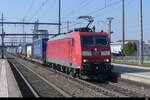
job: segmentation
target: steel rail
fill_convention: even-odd
[[[106,95],[104,96],[111,95],[114,97],[129,97],[127,96],[126,96],[120,93],[118,93],[114,91],[112,91],[102,87],[96,85],[83,80],[77,78],[73,78],[70,76],[69,76],[62,72],[56,70],[55,72],[59,74],[64,76],[65,77],[70,79],[73,80],[80,82],[80,83],[86,85],[91,87],[89,88],[92,88],[93,90],[93,88],[98,90],[98,91],[102,92],[102,94]],[[39,64],[40,64],[40,63],[39,62]]]
[[[26,84],[29,88],[31,92],[32,92],[35,97],[39,98],[40,97],[37,92],[33,89],[29,82],[27,81],[23,75],[15,65],[16,64],[12,63],[13,66],[19,74]]]
[[[25,65],[21,63],[20,62],[21,65],[25,67],[25,68],[29,70],[41,79],[51,86],[55,89],[65,97],[73,97],[71,95],[61,89],[57,86],[47,80],[43,77],[32,70]]]
[[[128,91],[126,92],[130,91],[128,92],[134,92],[132,93],[139,94],[137,95],[143,97],[144,96],[148,97],[148,95],[145,95],[141,93],[139,93],[135,90],[123,87],[119,84],[115,84],[111,82],[107,81],[105,81],[109,83],[107,84],[109,84],[116,87],[126,90]]]
[[[91,83],[90,83],[87,81],[76,78],[72,78],[72,77],[65,74],[65,73],[58,71],[54,71],[57,73],[64,76],[64,77],[68,78],[72,80],[75,80],[81,83],[82,84],[83,84],[91,88],[99,91],[99,92],[103,92],[101,93],[107,96],[109,95],[110,96],[111,95],[113,97],[128,97],[130,96],[125,96],[124,94],[113,91],[103,87],[101,87],[95,84]],[[121,86],[121,88],[122,88],[122,87]]]
[[[57,73],[63,75],[63,76],[68,78],[73,79],[81,83],[91,87],[98,90],[103,92],[105,96],[106,95],[108,94],[113,96],[114,97],[129,97],[122,94],[118,93],[114,91],[112,91],[102,87],[96,85],[88,82],[84,80],[76,78],[72,78],[72,76],[69,76],[62,72],[58,71],[56,71]]]

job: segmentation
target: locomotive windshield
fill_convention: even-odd
[[[86,47],[97,46],[108,46],[108,44],[107,37],[105,36],[81,36],[81,39],[82,47]]]

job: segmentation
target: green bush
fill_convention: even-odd
[[[128,42],[125,47],[123,51],[124,55],[127,56],[132,56],[133,53],[137,50],[136,45],[136,43],[134,43]]]

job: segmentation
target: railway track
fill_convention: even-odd
[[[52,79],[52,76],[50,79],[48,76],[44,75],[44,73],[48,73],[53,72],[53,75],[55,72],[57,77],[56,77],[55,81],[52,82],[58,85],[58,86],[62,88],[62,90],[65,90],[69,93],[74,97],[106,97],[145,97],[145,95],[144,95],[123,87],[117,84],[115,84],[111,82],[107,82],[107,84],[105,84],[97,82],[91,82],[83,80],[78,79],[76,78],[72,78],[72,77],[65,74],[61,72],[58,72],[47,67],[43,67],[43,65],[35,63],[34,64],[30,62],[23,60],[19,58],[15,57],[16,60],[23,64],[26,64],[23,66],[26,66],[26,69],[31,70],[32,73],[34,69],[34,73],[35,73],[38,75],[36,76],[41,75],[45,80],[49,81],[48,80]],[[67,84],[66,81],[67,79],[68,83],[72,84],[72,86],[68,85],[64,85]],[[70,87],[75,87],[70,90],[70,89],[67,88]],[[61,82],[61,81],[65,81],[63,85]],[[39,72],[39,70],[43,70],[43,72]],[[46,70],[47,72],[44,71]],[[58,83],[55,82],[57,81]],[[93,93],[92,95],[90,94]],[[88,93],[89,91],[89,95]],[[59,83],[61,84],[58,84]],[[72,90],[74,91],[71,91]]]
[[[10,62],[11,67],[15,68],[16,72],[17,70],[18,75],[20,75],[22,79],[25,83],[27,86],[23,88],[29,87],[27,88],[29,88],[28,92],[30,93],[27,94],[23,94],[23,96],[30,97],[73,97],[70,94],[62,90],[54,84],[48,81],[44,78],[35,72],[30,69],[26,67],[25,66],[25,65],[19,63],[13,59],[8,59],[9,64]],[[24,92],[24,88],[23,91],[20,92]]]

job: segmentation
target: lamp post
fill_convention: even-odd
[[[125,15],[124,4],[124,0],[122,0],[122,50],[124,50],[125,46]]]
[[[61,0],[59,0],[59,21],[58,30],[58,34],[60,34],[61,30],[60,26],[61,28]]]
[[[2,59],[4,59],[4,33],[5,35],[3,26],[4,25],[3,22],[4,18],[3,20],[3,12],[2,14],[2,20],[1,18],[2,22],[2,37],[1,35],[2,39]]]
[[[142,9],[142,0],[140,0],[140,44],[139,57],[140,58],[139,63],[142,64],[143,64],[143,16],[142,12],[143,14]]]

